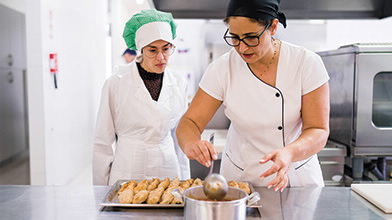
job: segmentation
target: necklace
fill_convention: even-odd
[[[267,66],[267,68],[265,68],[262,74],[259,75],[261,75],[265,74],[269,69],[271,64],[274,62],[276,54],[277,54],[277,49],[276,51],[277,45],[277,41],[276,43],[277,39],[276,41],[273,37],[272,40],[272,45],[274,49],[274,52],[271,60]]]

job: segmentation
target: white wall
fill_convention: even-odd
[[[294,44],[303,46],[310,50],[317,51],[322,50],[325,46],[327,34],[327,21],[323,20],[288,20],[286,30],[280,23],[276,37],[283,40]]]
[[[369,43],[392,42],[392,17],[382,19],[372,19],[350,20],[288,20],[288,25],[286,30],[281,26],[278,32],[280,38],[296,44],[304,46],[314,51],[322,51],[336,49],[341,46],[356,43]]]
[[[330,20],[328,21],[326,41],[325,50],[334,49],[338,48],[340,46],[354,43],[358,43],[387,42],[392,43],[392,17],[389,18],[373,20]]]
[[[105,38],[106,34],[105,29],[107,4],[107,0],[87,0],[83,1],[73,0],[64,1],[58,0],[27,0],[26,5],[27,47],[28,91],[30,148],[31,184],[38,184],[60,185],[69,183],[82,169],[91,165],[93,137],[97,110],[100,97],[100,91],[105,78]],[[49,72],[49,52],[57,52],[59,64],[58,78],[58,89],[54,88],[53,77]]]

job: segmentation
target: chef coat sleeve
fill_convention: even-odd
[[[178,126],[179,122],[179,121],[182,116],[186,111],[188,106],[188,96],[187,98],[188,90],[187,82],[184,78],[180,78],[178,83],[181,90],[178,94],[183,94],[181,106],[181,111],[178,118],[175,128],[171,130],[171,134],[174,142],[175,150],[179,162],[180,168],[180,175],[181,173],[180,179],[182,180],[186,180],[190,178],[190,163],[188,158],[182,150],[182,149],[179,144],[178,141],[176,134],[176,130]]]
[[[320,56],[313,52],[309,51],[305,56],[302,69],[303,73],[302,74],[302,80],[303,84],[302,89],[302,95],[304,95],[318,88],[329,80],[329,76]]]
[[[96,126],[95,134],[95,138],[93,152],[93,185],[108,185],[110,171],[114,153],[113,150],[112,145],[115,139],[115,131],[113,117],[113,104],[111,99],[110,82],[110,77],[106,82],[102,90],[101,102],[100,104]]]
[[[214,98],[218,100],[223,101],[224,97],[224,89],[223,84],[227,76],[226,72],[226,68],[225,65],[221,65],[222,61],[222,59],[218,59],[210,64],[203,75],[201,80],[199,84],[199,87],[205,92]]]
[[[190,163],[188,158],[182,150],[182,149],[178,143],[178,140],[175,132],[178,126],[178,122],[176,126],[171,132],[171,134],[173,138],[175,148],[175,152],[176,152],[180,168],[180,175],[181,173],[180,179],[182,180],[186,180],[190,178]]]

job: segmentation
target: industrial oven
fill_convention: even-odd
[[[389,157],[392,156],[392,43],[369,43],[367,44],[354,44],[341,47],[335,50],[320,52],[319,54],[322,58],[330,77],[330,99],[331,103],[330,124],[330,136],[329,140],[343,145],[347,147],[347,154],[345,164],[350,176],[355,180],[362,180],[363,177],[367,177],[371,174],[379,180],[384,180],[389,179],[390,168],[388,168]]]

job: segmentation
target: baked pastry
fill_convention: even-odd
[[[145,179],[139,182],[133,180],[126,183],[122,184],[117,194],[120,203],[131,204],[139,204],[143,203],[152,204],[179,204],[182,202],[172,195],[172,191],[177,188],[183,193],[187,189],[191,187],[203,185],[203,181],[199,178],[195,179],[189,179],[180,181],[179,176],[170,181],[170,178],[167,178],[161,181],[159,178],[154,178],[151,180]],[[249,184],[243,184],[242,187],[246,191],[247,186],[249,189]],[[238,189],[239,187],[238,183],[237,185]]]
[[[133,202],[131,203],[136,204],[140,204],[147,200],[149,193],[149,191],[147,190],[142,190],[140,191],[134,195]]]
[[[146,190],[148,186],[149,182],[149,180],[148,179],[144,179],[144,180],[138,183],[138,185],[134,188],[134,192],[136,195],[139,191],[143,190]]]
[[[119,191],[118,190],[118,194],[119,194],[123,191],[128,188],[132,188],[133,189],[137,184],[137,182],[133,180],[134,181],[130,181],[126,183],[122,184],[122,185]]]
[[[169,188],[171,188],[179,186],[180,182],[180,179],[177,177],[171,181],[168,187]]]
[[[152,190],[156,189],[160,182],[160,179],[158,178],[154,178],[149,184],[147,188],[147,190],[151,191]]]
[[[173,187],[171,188],[166,189],[161,198],[160,203],[161,204],[170,204],[174,198],[174,196],[172,194],[172,190],[176,189]]]
[[[238,182],[234,180],[228,182],[228,186],[235,187],[235,188],[239,188]]]
[[[135,181],[130,181],[127,183],[123,184],[118,193],[118,198],[120,203],[132,203],[134,195],[134,188],[137,184],[137,182]]]
[[[250,194],[251,192],[249,184],[244,182],[239,182],[238,184],[240,189],[244,190],[244,191],[248,193],[246,194]]]
[[[165,189],[167,188],[170,183],[170,178],[167,178],[165,179],[159,183],[159,184],[157,188],[160,187],[161,187]]]
[[[133,202],[134,195],[133,188],[129,188],[131,189],[126,189],[121,192],[118,194],[118,198],[119,202],[124,204],[128,204]]]
[[[188,188],[192,185],[193,181],[193,179],[189,179],[185,181],[180,183],[179,186],[180,187],[187,189]]]
[[[163,187],[159,187],[155,189],[151,191],[150,191],[147,201],[148,204],[157,204],[160,200],[163,193],[165,189]]]
[[[199,186],[203,184],[203,181],[199,178],[198,178],[194,180],[191,186],[192,187]]]

